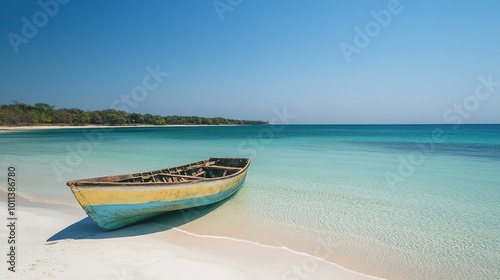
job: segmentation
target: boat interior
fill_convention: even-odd
[[[250,159],[246,158],[211,158],[209,159],[175,167],[139,173],[93,178],[67,182],[67,186],[78,185],[126,185],[140,183],[155,183],[159,184],[168,183],[178,183],[197,180],[204,180],[220,178],[233,175],[247,168],[250,163]]]
[[[169,168],[153,171],[133,174],[128,178],[115,181],[122,183],[171,183],[181,182],[193,180],[200,180],[210,178],[218,178],[228,176],[236,173],[242,170],[248,163],[247,159],[232,159],[222,158],[224,159],[210,158],[212,159],[197,162],[181,166]]]

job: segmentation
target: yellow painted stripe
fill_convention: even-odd
[[[207,182],[202,182],[191,184],[186,184],[186,188],[172,187],[158,187],[158,189],[151,187],[98,187],[72,186],[72,191],[82,207],[94,205],[132,204],[162,201],[172,201],[184,199],[197,198],[219,193],[235,187],[239,181],[244,179],[246,172],[240,175],[225,181],[215,184]]]

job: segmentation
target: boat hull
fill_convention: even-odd
[[[185,184],[173,185],[154,185],[142,184],[134,186],[119,186],[99,185],[87,186],[71,185],[70,188],[82,207],[91,219],[95,221],[100,227],[110,230],[114,230],[166,212],[202,206],[218,202],[230,196],[238,190],[242,185],[246,176],[247,171],[246,169],[233,176],[215,180],[199,181],[191,181]]]

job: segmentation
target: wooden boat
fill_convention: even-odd
[[[250,159],[244,158],[211,158],[201,161],[175,167],[152,171],[132,174],[85,179],[67,182],[77,200],[88,215],[93,220],[102,228],[111,230],[120,228],[165,212],[207,205],[220,201],[230,196],[241,187],[245,179],[250,163]]]

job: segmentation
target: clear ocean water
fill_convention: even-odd
[[[434,125],[380,125],[376,126],[288,125],[283,126],[171,127],[147,127],[100,129],[68,129],[38,130],[0,133],[0,178],[6,177],[7,166],[14,166],[18,174],[18,190],[38,199],[77,204],[65,182],[74,179],[151,170],[195,161],[209,157],[252,157],[253,161],[244,186],[234,197],[200,220],[207,232],[252,238],[259,242],[278,244],[313,254],[317,248],[326,248],[329,253],[325,258],[357,271],[391,279],[500,279],[500,125],[463,125],[458,127]]]

